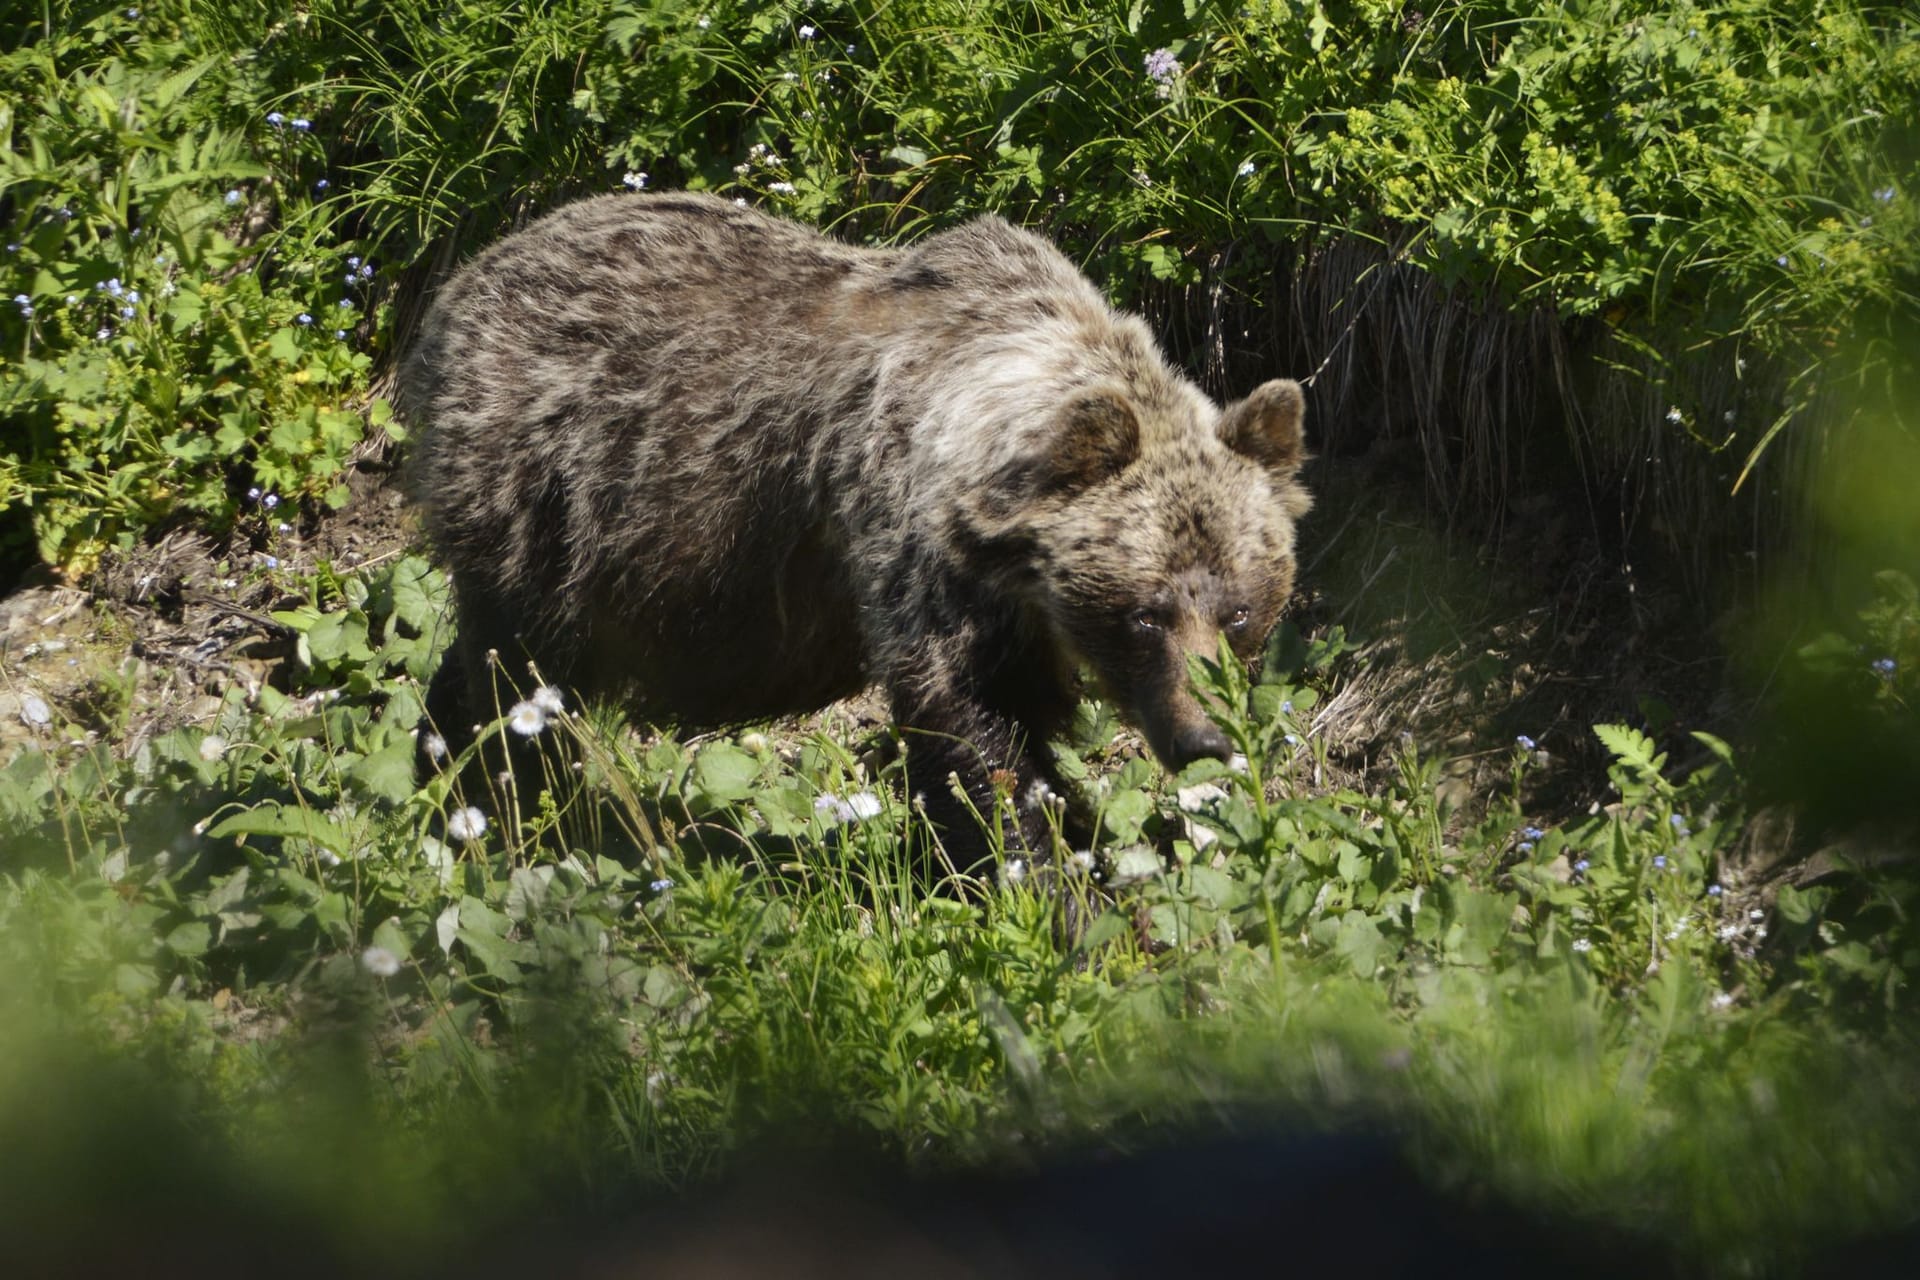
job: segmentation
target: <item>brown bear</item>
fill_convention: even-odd
[[[1305,511],[1301,388],[1272,380],[1223,411],[1165,362],[1140,319],[1114,311],[1084,275],[1043,239],[986,216],[903,249],[853,248],[789,221],[707,195],[607,195],[562,207],[476,256],[441,287],[399,372],[398,407],[418,431],[409,480],[433,549],[453,573],[459,639],[427,702],[438,724],[455,731],[495,704],[486,652],[515,674],[532,658],[549,682],[653,720],[717,727],[816,709],[880,681],[906,745],[909,781],[960,868],[976,866],[990,845],[949,779],[1017,845],[1046,848],[1045,792],[1056,783],[1047,741],[1070,715],[1082,665],[1170,768],[1230,750],[1188,686],[1187,654],[1215,654],[1221,634],[1244,659],[1255,658],[1293,587],[1295,522]]]

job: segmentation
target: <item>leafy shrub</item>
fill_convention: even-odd
[[[367,429],[362,400],[371,359],[357,344],[378,326],[366,298],[376,273],[355,254],[327,248],[307,212],[306,184],[318,185],[310,121],[246,116],[225,104],[242,87],[231,67],[155,17],[116,7],[80,26],[5,54],[0,70],[41,109],[0,123],[14,137],[0,179],[11,244],[2,273],[14,304],[0,312],[0,339],[13,354],[0,374],[0,412],[20,428],[6,443],[9,465],[0,471],[0,506],[27,509],[39,558],[76,576],[158,519],[180,511],[224,525],[248,491],[341,504],[340,472]]]
[[[1183,8],[827,3],[812,6],[577,0],[533,11],[321,0],[264,29],[224,9],[164,2],[135,11],[54,6],[48,26],[0,64],[46,112],[11,113],[4,197],[10,243],[0,343],[23,356],[0,376],[0,404],[30,427],[0,470],[7,505],[30,508],[44,559],[82,570],[102,546],[179,506],[220,516],[251,486],[325,497],[361,426],[353,413],[384,312],[334,319],[347,258],[378,253],[413,286],[432,264],[579,190],[688,186],[727,192],[866,237],[902,237],[991,208],[1048,228],[1125,301],[1201,277],[1252,299],[1266,295],[1270,247],[1341,235],[1390,244],[1398,258],[1502,303],[1545,303],[1570,319],[1597,317],[1631,345],[1717,337],[1782,368],[1798,405],[1812,396],[1843,335],[1894,335],[1914,312],[1914,176],[1898,145],[1920,128],[1920,46],[1908,11],[1817,0],[1672,6],[1613,0],[1542,9],[1501,0],[1461,0],[1414,12],[1397,3],[1190,5]],[[1730,408],[1674,404],[1669,426],[1708,447],[1757,454],[1794,416],[1767,396]],[[128,321],[92,291],[114,278],[143,297]]]

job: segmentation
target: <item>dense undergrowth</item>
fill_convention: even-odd
[[[1406,742],[1396,783],[1373,794],[1318,788],[1313,708],[1341,675],[1344,639],[1280,633],[1260,679],[1203,665],[1243,762],[1202,762],[1174,780],[1125,750],[1110,713],[1090,702],[1060,756],[1099,814],[1099,840],[1040,862],[1010,851],[995,882],[954,883],[932,896],[907,873],[924,839],[882,758],[825,732],[637,739],[534,688],[491,729],[547,742],[559,781],[536,812],[413,777],[411,736],[446,586],[425,561],[409,558],[316,588],[313,605],[279,614],[300,635],[296,682],[120,754],[49,708],[39,743],[0,769],[0,928],[14,1041],[8,1108],[51,1089],[75,1108],[61,1153],[36,1123],[9,1131],[23,1161],[81,1167],[20,1203],[43,1206],[115,1147],[55,1080],[81,1062],[132,1064],[187,1116],[217,1175],[297,1193],[308,1180],[355,1182],[329,1237],[350,1253],[374,1233],[401,1250],[462,1242],[462,1207],[525,1167],[509,1198],[535,1213],[640,1188],[697,1186],[764,1142],[862,1138],[925,1170],[1026,1158],[1101,1132],[1210,1130],[1240,1112],[1406,1135],[1431,1178],[1661,1245],[1686,1267],[1761,1271],[1907,1218],[1915,1179],[1907,979],[1916,966],[1911,877],[1863,867],[1762,893],[1736,856],[1749,793],[1726,743],[1697,734],[1686,771],[1625,725],[1596,729],[1615,761],[1589,819],[1537,825],[1522,799],[1544,744],[1512,743],[1505,787],[1469,814],[1449,810],[1434,767]],[[1869,665],[1877,713],[1910,696],[1913,666]],[[1892,583],[1870,629],[1913,627],[1911,585]]]
[[[1816,875],[1763,879],[1751,854],[1757,810],[1786,796],[1838,832],[1868,813],[1909,842],[1920,630],[1903,454],[1889,449],[1832,501],[1865,557],[1842,622],[1793,642],[1771,740],[1737,746],[1652,721],[1593,730],[1613,764],[1545,818],[1530,781],[1560,740],[1499,742],[1502,784],[1461,806],[1426,742],[1400,742],[1389,785],[1334,787],[1314,712],[1352,673],[1343,634],[1281,631],[1258,678],[1206,668],[1246,767],[1199,766],[1168,780],[1089,702],[1060,758],[1100,821],[1093,847],[1003,859],[997,880],[932,892],[906,875],[923,840],[884,751],[830,730],[764,730],[686,743],[533,697],[493,728],[550,743],[558,786],[538,813],[413,777],[421,689],[444,645],[445,581],[418,557],[286,579],[295,652],[280,682],[232,692],[214,721],[128,741],[123,721],[13,689],[32,741],[0,766],[0,1076],[0,1219],[31,1254],[121,1203],[168,1203],[169,1176],[133,1159],[142,1142],[179,1141],[181,1164],[271,1216],[316,1203],[341,1250],[441,1259],[474,1218],[700,1183],[772,1138],[849,1133],[920,1169],[1039,1159],[1056,1144],[1218,1124],[1243,1110],[1402,1135],[1432,1180],[1667,1246],[1685,1268],[1744,1273],[1792,1265],[1846,1235],[1907,1225],[1918,1185],[1908,977],[1920,965],[1906,865],[1839,849]],[[1920,75],[1910,11],[1863,4],[1077,6],[628,4],[44,4],[33,39],[0,56],[3,84],[0,499],[9,551],[79,577],[155,525],[189,518],[258,550],[250,573],[280,573],[273,539],[348,499],[344,472],[371,432],[403,436],[372,391],[424,288],[459,253],[574,192],[701,186],[873,238],[904,238],[989,208],[1048,228],[1124,301],[1175,285],[1264,297],[1262,248],[1352,238],[1490,308],[1535,306],[1674,364],[1693,340],[1786,371],[1740,410],[1671,404],[1662,438],[1742,463],[1813,389],[1880,379],[1902,359],[1885,339],[1914,308],[1913,147]]]
[[[1883,379],[1916,308],[1913,166],[1920,139],[1920,44],[1906,8],[1814,0],[1703,5],[1446,3],[1031,6],[972,3],[754,5],[574,0],[559,4],[89,5],[45,2],[32,38],[1,58],[0,130],[10,138],[0,195],[8,248],[0,266],[0,410],[25,430],[0,456],[0,494],[16,549],[30,531],[42,560],[75,571],[171,512],[224,521],[253,490],[337,503],[339,467],[366,429],[366,373],[423,284],[455,256],[564,196],[625,186],[710,188],[865,237],[906,238],[990,208],[1049,230],[1125,303],[1180,285],[1204,285],[1203,311],[1279,324],[1272,262],[1305,246],[1355,241],[1379,246],[1345,283],[1328,341],[1285,358],[1338,362],[1409,299],[1375,305],[1368,279],[1404,266],[1482,307],[1533,309],[1610,337],[1594,350],[1652,385],[1661,422],[1589,422],[1599,452],[1634,454],[1649,430],[1723,493],[1761,450],[1826,392]],[[1449,404],[1470,445],[1497,415],[1489,405]],[[1472,360],[1520,357],[1428,331]]]

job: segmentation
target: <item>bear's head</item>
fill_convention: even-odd
[[[1203,757],[1228,758],[1230,746],[1190,688],[1188,655],[1217,656],[1221,636],[1244,661],[1256,659],[1292,591],[1295,574],[1295,523],[1311,504],[1296,475],[1305,460],[1302,390],[1296,382],[1276,379],[1221,411],[1183,381],[1146,396],[1124,382],[1081,389],[1061,407],[1044,456],[1027,459],[1000,489],[1000,532],[1014,534],[1023,551],[1022,593],[1056,638],[1056,647],[1090,667],[1102,687],[1170,769]]]

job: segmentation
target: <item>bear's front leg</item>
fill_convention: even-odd
[[[1046,859],[1052,854],[1061,813],[1052,798],[1065,792],[1048,754],[1045,731],[1004,705],[995,706],[993,685],[961,673],[944,678],[937,667],[925,667],[889,681],[893,715],[906,746],[908,792],[933,826],[950,867],[931,855],[920,861],[929,884],[949,872],[987,874],[997,853]]]

